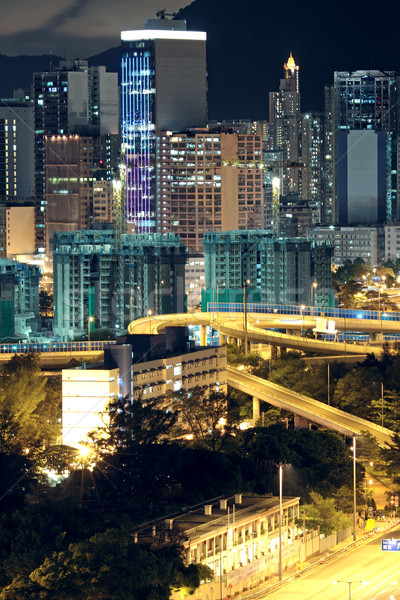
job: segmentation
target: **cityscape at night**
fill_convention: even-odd
[[[400,550],[400,70],[395,6],[373,17],[341,1],[334,7],[290,2],[285,7],[254,0],[206,0],[158,2],[114,0],[4,0],[0,30],[0,566],[0,600],[262,600],[271,599],[400,600],[397,554]]]

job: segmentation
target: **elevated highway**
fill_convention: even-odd
[[[381,446],[389,444],[395,432],[273,383],[254,376],[228,365],[228,385],[253,397],[253,401],[262,401],[291,412],[319,425],[338,432],[346,436],[361,435],[366,432],[375,437]],[[263,315],[248,315],[247,339],[255,343],[266,343],[311,352],[345,356],[351,354],[360,356],[373,352],[378,356],[383,353],[382,345],[373,347],[363,344],[352,344],[340,342],[329,342],[307,338],[291,334],[268,330],[267,328],[300,330],[300,319],[274,313]],[[244,340],[245,334],[243,316],[236,313],[227,313],[216,315],[208,313],[195,313],[191,314],[158,315],[134,321],[128,327],[129,333],[161,333],[166,326],[211,325],[226,339]],[[365,326],[367,331],[379,331],[381,327],[380,321],[361,322],[357,319],[342,319],[343,323],[334,321],[339,330],[341,326],[349,331],[352,326],[357,330]],[[315,327],[316,318],[308,316],[305,320],[301,319],[302,329]],[[392,330],[400,333],[400,323],[392,323]]]
[[[379,357],[383,352],[382,344],[373,345],[367,344],[355,344],[347,342],[332,342],[310,338],[306,338],[300,335],[301,330],[311,329],[315,327],[317,318],[310,316],[302,318],[296,315],[252,313],[247,314],[247,335],[245,331],[243,314],[233,313],[184,313],[169,315],[158,315],[140,319],[131,323],[128,327],[129,333],[158,333],[163,331],[166,326],[210,325],[226,338],[234,340],[244,340],[245,336],[249,342],[268,344],[275,346],[331,355],[364,355],[373,351]],[[371,320],[347,319],[335,319],[335,326],[340,331],[359,331],[373,333],[380,333],[382,325],[380,320]],[[400,334],[400,322],[385,321],[385,331]],[[286,333],[281,333],[275,329],[285,329]],[[297,334],[287,333],[289,330]]]
[[[390,443],[394,432],[388,429],[355,416],[301,394],[292,391],[279,385],[257,377],[228,365],[228,385],[251,396],[256,399],[296,414],[312,422],[347,436],[360,435],[368,433],[375,437],[380,445],[384,446]]]

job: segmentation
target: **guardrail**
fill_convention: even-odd
[[[301,317],[306,316],[334,318],[375,320],[392,321],[400,321],[400,312],[353,309],[330,308],[307,306],[303,308],[298,305],[282,305],[254,303],[246,303],[246,313],[273,314],[280,314],[297,315]],[[210,302],[206,304],[208,313],[224,313],[231,312],[244,313],[244,303],[222,303]]]
[[[115,341],[94,341],[70,342],[29,343],[9,343],[0,345],[0,354],[17,354],[34,352],[43,353],[78,352],[97,351],[103,351],[106,345],[115,344]]]

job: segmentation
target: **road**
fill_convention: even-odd
[[[295,392],[279,385],[260,378],[228,365],[227,369],[229,386],[259,399],[279,408],[290,411],[324,427],[335,430],[347,436],[358,435],[368,432],[375,437],[380,445],[384,446],[392,442],[393,431],[335,408],[304,395]]]
[[[400,539],[400,526],[388,532],[374,539],[356,549],[349,550],[338,557],[330,559],[326,564],[317,567],[276,592],[259,597],[260,600],[313,600],[317,599],[330,600],[346,600],[350,598],[348,581],[351,581],[351,600],[388,600],[392,594],[394,598],[400,597],[400,589],[399,552],[387,552],[381,550],[381,539],[394,538]],[[339,581],[336,586],[333,581]]]

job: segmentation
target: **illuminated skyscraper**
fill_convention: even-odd
[[[206,33],[187,31],[185,21],[161,19],[147,22],[148,29],[121,32],[122,50],[121,98],[122,121],[122,142],[124,146],[127,165],[127,223],[133,223],[138,233],[152,232],[159,229],[157,221],[157,203],[161,201],[160,193],[156,184],[156,174],[162,167],[156,156],[156,137],[162,131],[179,131],[190,128],[206,126],[207,116],[206,53]]]
[[[288,61],[284,65],[284,77],[280,81],[279,91],[269,93],[269,120],[272,125],[273,137],[273,150],[281,150],[283,163],[298,163],[301,158],[301,125],[299,79],[299,67],[295,62],[291,53]],[[281,190],[284,196],[290,192],[301,192],[301,172],[297,166],[292,167],[284,166]]]
[[[374,213],[376,222],[395,220],[400,217],[398,200],[399,178],[397,164],[398,159],[399,97],[399,78],[396,73],[377,70],[361,70],[353,72],[334,72],[334,131],[336,176],[335,180],[336,222],[340,224],[351,223],[370,224]],[[352,187],[358,196],[356,208],[349,206],[349,198],[352,193]],[[355,134],[361,130],[373,131],[378,135]],[[363,164],[366,176],[362,177],[359,164]],[[361,182],[367,191],[361,193]],[[367,187],[366,178],[367,173],[370,181]],[[372,171],[376,174],[372,181],[371,177]],[[371,168],[366,167],[368,161]]]

